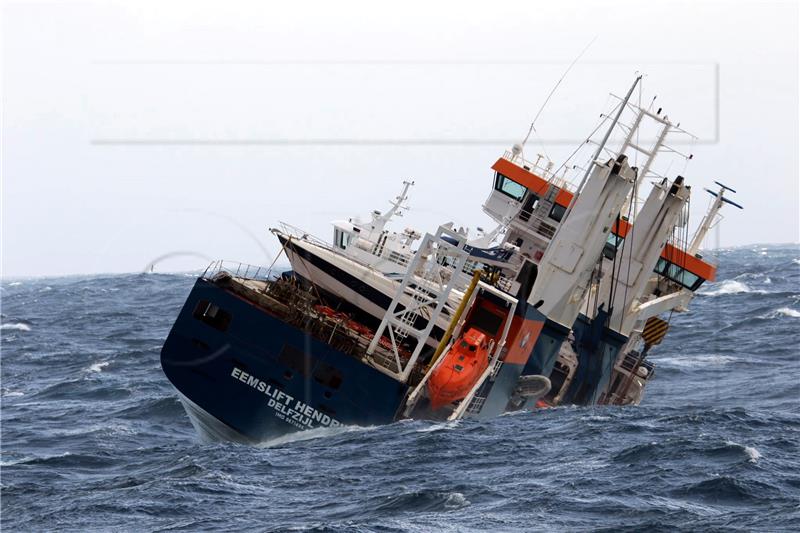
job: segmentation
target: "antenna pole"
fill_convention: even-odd
[[[536,122],[547,104],[561,83],[573,67],[580,59],[596,40],[598,36],[595,36],[586,46],[568,67],[564,73],[552,89],[535,116],[526,135],[521,144],[524,149],[524,147],[534,129],[535,122]]]
[[[599,158],[613,130],[616,126],[622,113],[627,105],[636,87],[642,78],[642,75],[638,75],[621,104],[611,124],[599,145],[595,154],[587,168],[580,183],[576,189],[568,206],[562,218],[562,223],[553,238],[553,240],[562,226],[563,228],[563,222],[569,215],[576,199],[592,170],[596,160]]]

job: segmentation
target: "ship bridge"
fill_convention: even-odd
[[[508,226],[506,242],[516,245],[522,253],[538,263],[561,221],[574,195],[574,186],[565,179],[553,176],[551,163],[541,166],[541,157],[535,162],[527,161],[507,151],[491,167],[494,172],[493,188],[483,207],[484,212],[497,222]],[[687,247],[667,243],[662,252],[661,257],[654,271],[662,277],[695,292],[705,281],[713,281],[716,276],[716,265],[697,254],[686,252]],[[633,224],[623,215],[612,228],[603,255],[612,260],[616,250],[620,249]]]
[[[508,226],[506,242],[516,245],[524,255],[538,262],[565,214],[573,196],[574,187],[564,179],[553,176],[551,162],[541,166],[542,156],[535,162],[529,162],[507,150],[491,167],[494,172],[494,187],[483,206],[484,212],[497,222]]]

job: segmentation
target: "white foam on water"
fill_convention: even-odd
[[[21,391],[3,391],[2,394],[3,397],[15,397],[24,396],[25,393]]]
[[[16,281],[17,282],[12,282],[7,285],[11,287],[18,286],[22,285],[22,282]]]
[[[472,503],[468,500],[467,500],[463,493],[457,492],[449,493],[444,503],[445,508],[450,509],[456,509],[468,506]]]
[[[698,292],[705,296],[715,296],[745,293],[750,293],[765,294],[767,291],[751,289],[748,285],[740,281],[731,279],[710,285],[709,290]]]
[[[760,453],[756,448],[749,446],[745,446],[745,451],[748,455],[750,457],[749,462],[754,463],[756,463],[758,459],[762,457]]]
[[[94,363],[86,369],[89,372],[102,372],[102,369],[106,367],[110,364],[107,360],[102,362]]]
[[[611,420],[611,416],[599,415],[587,415],[589,416],[581,417],[582,420],[595,421],[606,421]]]
[[[783,316],[795,318],[800,318],[800,311],[795,310],[788,307],[783,307],[778,309],[774,312],[774,316]]]
[[[0,461],[0,466],[4,467],[28,462],[34,460],[38,459],[45,460],[64,457],[73,455],[69,452],[64,452],[62,453],[53,455],[35,456],[28,456],[13,460],[4,461]]]
[[[800,258],[795,258],[791,261],[793,261],[793,263],[800,265]]]
[[[322,428],[317,428],[290,433],[276,438],[261,442],[256,444],[256,447],[263,448],[267,448],[292,443],[305,441],[325,437],[330,437],[346,433],[370,431],[376,429],[376,426],[340,426],[333,428],[328,427]]]
[[[726,445],[733,446],[742,448],[749,458],[748,461],[751,463],[756,463],[762,456],[761,454],[755,447],[747,446],[731,441],[726,441]]]
[[[6,323],[4,324],[0,324],[0,330],[7,330],[26,331],[30,331],[31,329],[29,325],[22,323]]]
[[[433,432],[443,430],[449,430],[454,429],[458,427],[460,422],[459,420],[454,420],[445,422],[432,424],[428,426],[414,430],[417,432],[422,433]]]
[[[669,366],[687,368],[693,368],[707,366],[722,366],[738,360],[737,357],[721,355],[710,354],[708,355],[696,355],[673,357],[659,359],[659,365],[664,366]]]

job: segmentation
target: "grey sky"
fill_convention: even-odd
[[[428,231],[449,220],[471,227],[490,225],[480,208],[491,187],[490,166],[511,143],[522,139],[533,116],[566,67],[595,35],[597,39],[565,80],[536,124],[539,138],[527,143],[526,158],[544,151],[559,165],[609,108],[608,92],[623,94],[637,71],[645,72],[643,98],[658,94],[657,105],[699,139],[676,147],[695,154],[690,164],[670,166],[669,173],[683,173],[694,187],[692,225],[697,225],[708,201],[701,189],[718,179],[735,188],[746,211],[729,211],[718,236],[721,246],[800,240],[798,151],[798,9],[796,2],[481,2],[324,3],[156,2],[5,3],[3,8],[2,265],[4,277],[141,270],[152,259],[175,250],[254,263],[268,263],[279,247],[267,229],[283,219],[328,240],[331,220],[385,209],[405,178],[415,179],[409,214],[397,223]],[[163,261],[161,271],[204,267],[202,257],[186,256]]]

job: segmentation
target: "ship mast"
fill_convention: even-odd
[[[735,193],[736,191],[715,180],[715,182],[720,188],[718,194],[706,188],[705,190],[709,193],[715,197],[715,198],[697,230],[689,247],[686,252],[694,256],[697,253],[706,235],[717,219],[718,213],[724,203],[728,203],[743,210],[742,206],[724,197],[725,190]]]

